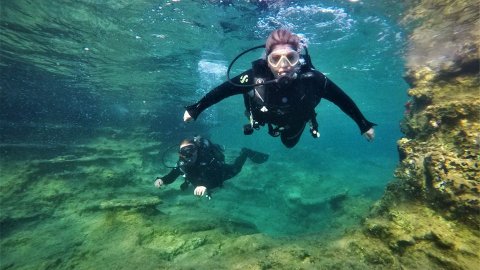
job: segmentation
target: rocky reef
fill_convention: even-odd
[[[409,48],[406,57],[406,79],[410,86],[408,93],[410,99],[405,106],[405,116],[400,125],[405,137],[397,141],[400,161],[395,173],[396,180],[390,183],[383,198],[377,204],[365,222],[365,233],[381,240],[395,256],[403,267],[410,269],[418,269],[424,266],[430,269],[476,269],[480,259],[478,255],[480,216],[479,186],[480,182],[480,95],[479,58],[480,38],[479,10],[476,1],[441,1],[421,0],[409,9],[403,20],[405,27],[410,28]]]

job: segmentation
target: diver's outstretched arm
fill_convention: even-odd
[[[206,109],[215,104],[228,97],[235,95],[242,94],[250,90],[250,88],[246,87],[241,87],[235,86],[227,81],[218,86],[213,89],[203,97],[196,103],[185,107],[186,110],[184,114],[184,121],[187,122],[197,119],[198,115]],[[233,82],[238,84],[250,81],[248,79],[252,72],[251,69],[246,71],[232,79],[232,83]]]
[[[162,186],[170,184],[174,182],[181,174],[181,170],[177,167],[174,167],[167,175],[160,177],[158,177],[156,178],[154,183],[155,187],[159,188]]]
[[[328,100],[332,102],[336,105],[352,119],[356,122],[360,130],[362,135],[369,141],[373,141],[374,135],[374,131],[373,127],[377,125],[369,121],[363,115],[358,107],[355,103],[343,90],[330,80],[326,77],[325,90],[323,97]]]

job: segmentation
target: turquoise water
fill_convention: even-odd
[[[402,10],[397,4],[377,4],[373,1],[356,2],[342,1],[277,1],[266,8],[243,0],[221,5],[216,1],[105,1],[101,4],[89,1],[10,1],[2,3],[0,56],[2,205],[2,269],[19,268],[64,268],[76,265],[56,258],[67,252],[81,269],[102,258],[122,258],[100,252],[94,244],[100,238],[104,250],[118,246],[128,219],[107,234],[102,226],[109,217],[122,214],[125,209],[137,209],[131,205],[110,209],[108,213],[91,211],[104,203],[159,198],[163,203],[153,204],[156,211],[132,222],[141,232],[144,224],[150,229],[160,231],[191,222],[218,220],[242,225],[231,230],[234,235],[256,233],[273,237],[312,235],[333,237],[356,227],[392,178],[398,159],[396,140],[400,138],[399,123],[403,115],[407,84],[402,80],[404,33],[394,19]],[[262,43],[271,30],[284,26],[305,36],[315,67],[326,74],[349,94],[369,120],[378,124],[375,142],[369,143],[361,136],[355,123],[325,99],[317,108],[321,139],[313,139],[307,131],[294,149],[286,149],[277,138],[270,137],[265,128],[249,136],[243,136],[242,127],[245,123],[242,97],[233,97],[205,111],[195,123],[182,123],[183,106],[193,103],[225,79],[225,71],[230,61],[242,50]],[[271,154],[269,161],[261,166],[247,162],[241,173],[215,192],[212,200],[194,198],[191,190],[184,193],[177,190],[181,180],[159,191],[152,186],[155,177],[169,172],[162,164],[161,157],[168,147],[193,134],[201,134],[226,147],[227,159],[232,160],[243,146]],[[260,52],[254,52],[241,59],[232,72],[237,73],[248,67],[250,61],[260,56]],[[346,194],[346,199],[338,210],[330,204],[332,198]],[[151,248],[152,243],[129,245],[123,242],[125,250]],[[26,250],[36,255],[24,261],[19,259]],[[45,236],[61,230],[59,238]],[[157,240],[156,249],[169,243]]]

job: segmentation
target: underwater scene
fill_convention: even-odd
[[[0,2],[0,269],[391,269],[478,269],[480,262],[480,52],[480,18],[477,0],[407,0],[403,1],[343,0],[310,1],[224,0],[113,1],[17,0]],[[373,141],[366,140],[347,110],[324,98],[315,108],[319,137],[314,139],[307,124],[296,145],[287,147],[268,124],[247,131],[253,118],[242,95],[231,95],[203,111],[194,121],[184,122],[185,109],[228,80],[253,67],[251,62],[266,56],[263,47],[239,55],[254,46],[264,45],[271,32],[285,28],[301,37],[314,67],[342,89],[376,131]],[[222,172],[227,180],[198,194],[197,185],[184,182],[183,157],[197,156],[202,146],[197,145],[193,152],[178,151],[184,140],[197,138],[216,149],[214,157],[234,172]],[[280,63],[292,61],[282,56]]]

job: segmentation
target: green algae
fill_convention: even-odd
[[[208,208],[209,203],[222,204],[226,197],[221,193],[244,186],[255,174],[251,163],[244,168],[245,176],[238,179],[238,186],[231,185],[214,197],[213,201],[199,199],[190,194],[182,194],[174,187],[170,190],[156,190],[152,184],[159,163],[158,154],[165,146],[140,139],[137,134],[124,140],[110,137],[102,137],[85,144],[57,149],[58,154],[47,158],[41,154],[27,163],[18,157],[17,151],[28,151],[28,147],[5,146],[11,156],[3,156],[2,165],[5,182],[1,182],[2,194],[1,226],[2,268],[38,269],[65,268],[87,269],[105,268],[130,269],[140,265],[146,269],[166,268],[173,269],[186,269],[194,267],[201,262],[202,268],[221,269],[231,268],[236,269],[290,269],[293,265],[310,268],[324,265],[321,253],[314,249],[325,240],[325,236],[316,235],[317,240],[312,240],[308,237],[274,237],[266,235],[250,220],[229,215],[221,216],[221,211]],[[358,224],[371,203],[371,199],[332,189],[316,199],[303,187],[289,197],[282,209],[294,218],[305,223],[302,227],[320,231],[315,221],[331,211],[328,231],[340,234]],[[19,259],[24,253],[34,254],[26,260]],[[274,175],[265,181],[266,186],[278,176]],[[308,177],[307,173],[297,173],[296,178]],[[312,241],[307,248],[304,244],[308,238]],[[328,182],[324,182],[322,188],[328,188]],[[335,265],[332,260],[325,265]],[[228,152],[228,157],[236,157]],[[349,263],[356,264],[354,258]]]

